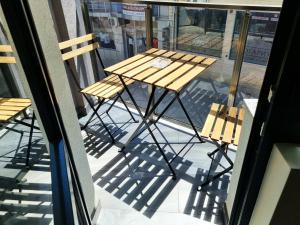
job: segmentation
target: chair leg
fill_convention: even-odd
[[[16,149],[13,159],[14,159],[18,158],[16,157],[20,148],[24,133],[23,131],[12,128],[5,126],[4,127],[1,123],[0,125],[0,128],[6,129],[6,130],[18,133],[20,134],[20,138],[17,146]]]
[[[31,124],[31,126],[30,131],[28,144],[26,158],[26,167],[29,168],[29,162],[30,154],[32,146],[32,140],[34,125],[35,118],[35,114],[33,113]]]
[[[202,184],[201,185],[198,189],[198,190],[202,190],[200,189],[202,188],[210,183],[210,178],[209,180],[211,169],[213,164],[214,158],[215,155],[213,153],[211,160],[212,158],[211,162],[207,175],[206,175],[204,183]]]
[[[112,141],[112,143],[115,143],[115,140],[113,136],[106,125],[105,125],[104,121],[103,121],[98,113],[94,107],[92,103],[88,97],[84,94],[83,95],[87,101],[93,111],[98,118],[105,129],[106,131],[109,135]]]
[[[96,114],[97,111],[98,113],[99,108],[100,108],[104,101],[104,99],[102,99],[99,103],[97,107],[92,114],[85,124],[81,127],[81,130],[87,129],[86,128],[88,125],[92,120]]]
[[[16,160],[17,159],[17,155],[20,148],[24,133],[22,130],[20,134],[21,135],[16,149],[13,159]]]
[[[211,153],[209,153],[212,159],[210,167],[207,175],[205,180],[200,186],[198,189],[199,190],[206,186],[213,181],[217,179],[228,172],[233,168],[233,163],[226,153],[226,150],[224,149],[228,148],[228,144],[224,144],[220,145],[216,142],[215,143],[217,146],[219,148]],[[220,151],[230,165],[230,166],[225,169],[217,174],[211,177],[210,176],[211,169],[214,159],[215,153],[217,152]]]
[[[220,151],[220,148],[218,148],[212,152],[207,153],[208,157],[212,158],[212,154],[213,155],[219,151]],[[219,147],[226,149],[227,149],[228,145],[227,144],[223,144]],[[226,155],[227,153],[227,151],[225,150]]]

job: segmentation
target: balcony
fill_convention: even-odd
[[[181,99],[197,129],[201,132],[212,103],[242,107],[245,99],[258,99],[276,29],[280,7],[248,6],[241,7],[210,5],[206,6],[201,3],[156,3],[145,1],[134,4],[114,2],[104,2],[89,0],[82,2],[82,20],[88,33],[94,32],[101,46],[100,55],[106,67],[143,52],[151,45],[156,48],[179,52],[185,54],[201,55],[214,58],[216,62],[190,83],[182,93]],[[198,188],[204,181],[211,164],[207,154],[215,150],[216,146],[210,138],[200,143],[179,104],[175,102],[158,123],[151,127],[153,133],[168,159],[173,160],[172,164],[177,176],[176,180],[171,179],[170,172],[150,134],[146,131],[131,141],[124,152],[119,152],[131,133],[137,128],[138,124],[133,122],[122,102],[117,101],[108,113],[104,113],[113,104],[113,100],[108,100],[98,112],[116,140],[113,145],[108,134],[97,118],[93,119],[86,129],[81,132],[94,186],[96,199],[100,200],[101,209],[98,224],[163,224],[206,224],[225,224],[224,211],[223,207],[227,197],[232,171],[212,182],[204,189],[199,192]],[[1,183],[0,224],[18,223],[39,224],[53,224],[50,158],[42,133],[36,130],[33,135],[29,169],[24,168],[29,128],[13,124],[12,128],[24,131],[24,136],[12,131],[4,132],[0,130],[0,160],[6,182]],[[94,54],[87,58],[82,56],[71,65],[78,73],[81,85],[86,86],[92,84],[92,80],[104,79],[104,74]],[[93,113],[87,105],[86,101],[76,92],[70,76],[69,81],[80,124],[85,124]],[[150,93],[148,85],[140,82],[135,82],[129,89],[138,105],[145,113]],[[224,169],[229,163],[218,153],[210,172],[217,173]],[[154,113],[154,119],[167,106],[174,95],[169,93]],[[135,118],[140,117],[128,94],[124,92],[123,96]],[[152,27],[148,26],[147,16],[144,12],[145,4],[151,5]],[[227,152],[230,159],[234,162],[237,154],[237,147],[231,144]],[[66,6],[62,6],[67,28],[72,29],[72,24],[68,24],[72,15],[68,14]],[[11,95],[8,85],[5,82],[2,95]],[[154,99],[158,99],[164,90],[158,89]],[[102,71],[88,76],[86,71]],[[58,18],[57,12],[52,12],[54,20]],[[21,116],[22,121],[29,122],[26,117]]]
[[[104,116],[104,121],[109,125],[109,129],[113,131],[118,143],[114,145],[110,144],[110,139],[96,119],[91,124],[87,130],[82,132],[97,196],[101,198],[101,224],[108,224],[112,222],[119,223],[124,220],[128,222],[133,221],[138,221],[142,223],[157,224],[162,220],[167,220],[170,224],[176,222],[180,223],[187,222],[191,224],[197,224],[202,221],[206,224],[222,224],[222,204],[226,199],[229,182],[230,174],[225,175],[217,181],[211,184],[207,192],[197,192],[198,187],[203,181],[211,162],[207,158],[207,153],[215,149],[214,145],[209,142],[202,144],[194,137],[192,130],[162,119],[153,130],[154,133],[169,159],[173,158],[176,153],[192,138],[193,139],[180,156],[175,159],[173,163],[177,176],[177,181],[172,180],[169,170],[163,161],[161,156],[158,152],[153,141],[147,132],[135,139],[124,153],[118,152],[119,146],[126,141],[126,136],[137,124],[130,124],[130,118],[123,106],[116,106],[111,112],[112,117]],[[52,220],[51,197],[50,160],[40,133],[34,133],[33,146],[30,161],[31,166],[30,170],[24,170],[24,159],[26,155],[28,131],[21,126],[20,128],[26,132],[20,143],[20,147],[16,150],[16,140],[20,140],[20,135],[13,132],[6,133],[1,139],[2,168],[6,168],[4,174],[9,172],[10,180],[1,184],[3,201],[2,205],[3,219],[6,223],[26,220],[28,224],[33,223],[49,224]],[[229,155],[234,159],[236,150],[232,148]],[[19,184],[14,183],[15,177],[23,181]],[[100,111],[105,113],[109,103]],[[212,169],[217,172],[223,168],[219,167]],[[82,118],[80,122],[84,123],[86,118]]]

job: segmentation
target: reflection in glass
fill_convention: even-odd
[[[226,22],[227,12],[226,10],[204,9],[193,9],[182,7],[180,7],[178,11],[178,19],[177,42],[177,49],[188,51],[196,53],[220,57],[222,53],[222,47],[225,29]]]
[[[279,15],[278,13],[256,12],[252,12],[250,21],[246,48],[244,58],[244,62],[247,62],[262,65],[267,65],[268,60],[276,28]],[[242,19],[243,13],[239,11],[236,13],[235,28],[234,26],[233,41],[232,46],[230,54],[230,59],[236,59],[236,44],[240,30],[240,26]]]

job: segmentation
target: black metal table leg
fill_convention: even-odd
[[[152,90],[149,98],[145,113],[144,117],[147,117],[148,114],[151,106],[151,104],[154,98],[156,87],[154,86],[152,86],[152,89],[150,90]]]
[[[152,108],[147,115],[145,113],[145,118],[143,115],[139,107],[135,101],[133,97],[125,83],[121,76],[119,76],[120,79],[124,87],[130,98],[137,110],[139,114],[142,119],[141,126],[145,125],[151,136],[158,148],[169,168],[172,174],[172,179],[176,179],[176,174],[168,160],[166,156],[155,137],[148,123],[147,124],[147,120],[154,111],[155,109],[158,105],[161,102],[168,92],[167,89],[162,95],[157,102]],[[133,133],[126,143],[122,149],[125,149],[135,135],[138,130],[138,129],[135,130],[137,131]],[[139,130],[141,128],[140,126]]]
[[[194,134],[187,143],[179,150],[177,154],[175,154],[175,155],[170,161],[171,164],[180,154],[192,140],[194,138]]]
[[[200,136],[197,130],[190,117],[183,104],[179,96],[179,93],[176,93],[176,97],[178,101],[186,116],[196,135],[202,144],[203,143],[205,142],[203,140]]]
[[[25,122],[18,119],[14,119],[15,122],[24,126],[31,127],[31,124],[29,124]],[[33,126],[34,129],[39,130],[40,130],[40,128],[36,126]]]
[[[154,105],[149,111],[146,117],[143,115],[140,109],[135,101],[130,92],[131,99],[133,99],[134,101],[133,103],[137,109],[137,110],[139,114],[142,119],[142,121],[138,127],[137,127],[135,131],[130,137],[124,145],[125,146],[121,149],[127,148],[126,147],[130,142],[144,131],[145,130],[140,131],[140,129],[145,125],[143,124],[147,123],[147,120],[155,110],[159,104],[167,94],[168,92],[166,89],[163,94],[162,94],[158,100]],[[151,101],[150,97],[149,100],[150,101]],[[145,131],[147,128],[146,126],[146,128]]]
[[[179,100],[178,101],[184,112],[197,137],[200,141],[202,143],[204,143],[203,139],[200,136],[196,128],[191,119],[182,102],[179,96],[180,95],[180,91],[179,93],[175,93],[175,95],[174,97],[169,103],[158,116],[153,122],[152,120],[152,124],[156,124],[159,120],[165,113],[175,101],[175,100]],[[141,134],[144,130],[143,131],[139,133]]]
[[[176,99],[176,95],[163,110],[156,119],[153,123],[157,123],[159,120],[165,113],[175,101]]]

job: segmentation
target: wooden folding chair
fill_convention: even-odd
[[[92,33],[83,36],[72,39],[59,43],[59,47],[62,52],[62,58],[68,66],[78,89],[83,95],[86,100],[93,111],[92,115],[82,127],[82,129],[85,129],[89,123],[90,123],[94,116],[97,116],[100,121],[107,132],[110,136],[114,143],[114,138],[112,134],[107,127],[98,113],[99,108],[101,107],[106,100],[110,100],[115,98],[113,102],[106,112],[107,114],[117,100],[120,99],[124,105],[134,122],[137,122],[133,115],[129,109],[126,103],[121,96],[124,90],[124,86],[118,76],[113,74],[109,76],[104,70],[104,65],[97,48],[101,47],[95,39],[96,35]],[[95,51],[100,64],[103,69],[106,78],[95,83],[87,87],[83,88],[81,86],[76,75],[72,70],[68,61],[69,60],[83,54],[91,52],[91,51]],[[98,98],[98,105],[96,108],[93,102],[87,97],[90,96]],[[129,85],[135,82],[131,79],[126,79],[125,84]],[[73,50],[71,48],[72,46],[81,45],[86,43],[88,44]]]
[[[210,167],[205,180],[201,185],[201,188],[207,185],[229,171],[233,168],[233,164],[232,160],[228,157],[227,153],[229,144],[233,144],[237,146],[239,142],[241,129],[244,117],[245,112],[243,108],[231,107],[215,103],[213,103],[210,110],[203,127],[201,134],[201,136],[206,138],[210,138],[217,147],[217,149],[212,152],[208,153],[208,155],[211,159]],[[222,171],[211,177],[210,176],[212,165],[215,159],[215,155],[218,151],[221,153],[229,164],[229,166]]]
[[[17,130],[18,129],[8,127],[9,123],[14,122],[26,126],[30,127],[30,133],[28,142],[28,146],[26,156],[26,166],[29,167],[29,161],[32,144],[33,129],[40,129],[34,125],[35,116],[34,111],[31,119],[31,123],[29,124],[16,118],[22,113],[25,113],[25,110],[31,106],[31,100],[26,98],[16,98],[0,97],[0,127],[14,132],[20,133],[22,139],[23,135],[23,131]],[[0,56],[0,64],[16,64],[16,59],[12,56]],[[13,52],[10,45],[0,45],[0,52],[6,53],[8,54]],[[17,150],[19,148],[19,144],[18,146]]]

